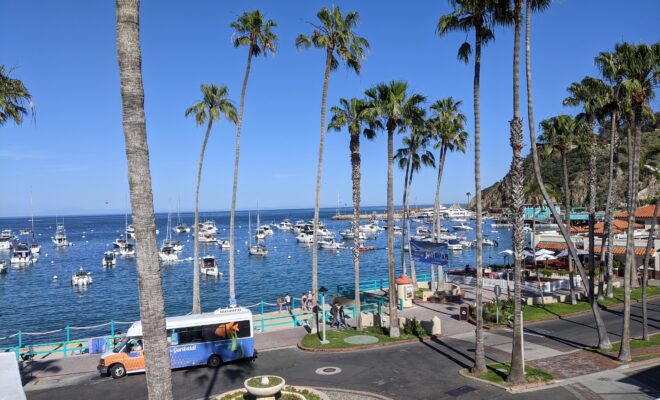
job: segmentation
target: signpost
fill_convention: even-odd
[[[494,287],[494,291],[496,298],[496,324],[499,325],[499,298],[501,294],[501,286],[499,285],[495,285]]]
[[[329,342],[326,338],[326,334],[325,313],[325,295],[328,289],[322,286],[319,290],[321,294],[321,307],[320,313],[321,311],[322,327],[322,339],[320,343],[323,345],[328,344]]]

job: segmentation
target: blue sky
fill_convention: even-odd
[[[324,54],[320,50],[296,51],[293,40],[300,33],[309,33],[317,10],[324,5],[359,11],[362,20],[356,31],[370,41],[372,49],[359,77],[343,68],[331,75],[327,105],[335,105],[340,97],[362,96],[363,90],[379,82],[400,79],[408,80],[411,90],[427,95],[430,101],[448,96],[464,100],[463,112],[468,116],[468,131],[472,133],[472,66],[457,62],[456,50],[465,37],[457,33],[441,39],[434,33],[438,18],[450,11],[447,1],[269,1],[141,1],[141,33],[147,121],[156,210],[176,209],[179,195],[183,211],[193,208],[195,178],[203,131],[182,114],[199,96],[200,83],[228,84],[230,97],[238,104],[247,50],[232,48],[230,23],[245,10],[259,9],[278,24],[279,46],[276,56],[254,60],[248,88],[242,139],[238,208],[273,208],[313,206],[318,142],[318,130]],[[25,0],[4,3],[0,19],[0,63],[14,68],[13,76],[23,80],[33,95],[37,110],[37,122],[0,128],[0,166],[4,189],[0,201],[0,215],[28,215],[30,187],[38,214],[120,212],[127,208],[128,197],[115,40],[115,1],[64,1],[52,2]],[[588,74],[597,74],[592,58],[600,51],[612,49],[616,42],[654,42],[659,38],[660,2],[653,0],[625,2],[614,0],[568,0],[555,2],[547,12],[532,18],[532,48],[536,121],[573,110],[560,106],[568,85]],[[482,70],[482,183],[485,187],[500,179],[508,170],[511,154],[508,142],[508,120],[512,117],[511,80],[512,30],[498,29],[495,42],[484,50]],[[214,127],[207,152],[200,201],[202,210],[225,210],[230,205],[235,129],[224,120]],[[326,137],[322,191],[322,206],[351,205],[351,185],[347,134],[330,132]],[[386,135],[380,134],[376,140],[362,143],[362,197],[364,205],[384,205],[386,192]],[[472,136],[467,155],[448,155],[442,191],[442,203],[463,202],[467,191],[474,193]],[[433,201],[436,173],[426,169],[415,178],[412,203],[429,203]],[[402,175],[397,170],[395,199],[400,199]],[[521,85],[522,114],[526,127],[525,86]]]

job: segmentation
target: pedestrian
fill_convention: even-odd
[[[342,304],[339,308],[338,312],[339,322],[340,327],[345,328],[347,328],[348,327],[346,323],[345,316],[344,307]]]
[[[307,310],[307,294],[305,293],[303,293],[301,299],[301,308],[302,312],[306,312]]]
[[[289,293],[287,292],[284,298],[285,303],[286,307],[286,311],[290,314],[291,314],[291,297]]]
[[[282,311],[282,299],[279,295],[277,298],[277,299],[278,313],[281,313]]]
[[[332,320],[331,327],[338,327],[339,323],[338,318],[338,310],[337,303],[333,303],[330,310],[330,313],[332,317]]]
[[[311,310],[314,305],[314,298],[311,291],[308,291],[307,300],[307,309],[310,310]]]

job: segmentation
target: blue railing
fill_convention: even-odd
[[[389,279],[376,279],[374,280],[366,281],[362,281],[359,286],[360,292],[365,292],[381,290],[389,288]],[[355,284],[341,284],[337,286],[337,294],[340,296],[350,296],[354,295]],[[424,273],[426,274],[417,274],[417,282],[431,282],[430,274]]]

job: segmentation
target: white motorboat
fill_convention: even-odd
[[[129,243],[124,247],[119,249],[118,251],[120,256],[129,257],[134,256],[135,254],[135,248],[134,244],[130,243]]]
[[[112,242],[114,248],[119,249],[126,247],[128,244],[127,240],[125,239],[123,235],[121,235]]]
[[[305,221],[301,220],[297,220],[293,228],[294,233],[298,234],[302,232],[303,232],[304,229],[306,225]]]
[[[212,276],[216,277],[222,275],[218,268],[218,263],[213,255],[209,255],[202,258],[202,264],[200,268],[200,273],[203,275]]]
[[[485,238],[483,239],[482,240],[482,244],[485,246],[498,246],[498,242],[495,240],[490,239],[486,238]]]
[[[461,239],[460,242],[460,243],[463,247],[464,248],[470,248],[474,247],[475,243],[465,239]]]
[[[217,234],[218,230],[216,223],[214,220],[207,220],[205,221],[200,223],[199,226],[199,231],[202,232],[212,235],[213,235]]]
[[[56,232],[54,236],[52,237],[52,241],[55,245],[57,247],[65,247],[70,245],[67,239],[66,231],[64,226],[63,223],[61,225],[57,225]]]
[[[282,231],[288,232],[293,230],[293,226],[288,219],[283,220],[283,221],[276,225],[277,228]]]
[[[0,274],[3,274],[7,272],[7,261],[5,260],[0,260]]]
[[[159,257],[162,262],[175,262],[179,260],[179,257],[177,252],[170,246],[162,246],[159,251]]]
[[[447,242],[448,250],[452,250],[456,251],[459,250],[463,250],[463,246],[459,240],[457,239],[452,239]]]
[[[14,236],[11,230],[3,230],[0,234],[0,250],[8,250],[12,248],[13,244]]]
[[[229,249],[230,247],[230,243],[228,239],[218,239],[217,242],[218,246],[222,249]]]
[[[21,235],[26,236],[31,234],[31,233],[30,229],[22,229],[19,231],[19,235]]]
[[[342,249],[344,248],[344,244],[340,242],[338,242],[333,239],[329,239],[327,240],[322,240],[318,242],[318,244],[321,249],[330,250],[335,250]]]
[[[12,256],[9,263],[16,265],[27,265],[32,264],[35,260],[33,257],[27,244],[19,243],[14,248]]]
[[[82,266],[78,271],[74,272],[71,279],[71,286],[85,287],[91,285],[93,281],[91,272],[86,272]]]
[[[359,230],[369,236],[373,236],[377,234],[380,231],[384,229],[384,228],[379,227],[377,223],[373,222],[368,224],[359,226]]]
[[[402,231],[401,227],[395,225],[393,229],[394,236],[395,235],[400,236],[402,235]]]
[[[199,232],[198,239],[199,243],[202,244],[213,244],[217,243],[217,239],[214,234],[207,233],[203,232]]]
[[[180,252],[183,250],[184,246],[181,242],[177,240],[167,239],[163,241],[163,245],[172,247],[176,252]]]
[[[416,228],[416,234],[420,236],[427,236],[431,235],[431,231],[429,227],[426,225],[421,225]]]
[[[126,225],[125,231],[126,233],[126,237],[130,239],[135,237],[135,229],[133,225],[131,223],[130,225]],[[158,235],[158,230],[156,232]],[[127,219],[127,216],[126,217]]]
[[[318,231],[317,229],[317,234],[318,238],[326,238],[330,239],[330,238],[334,239],[336,237],[335,236],[334,232],[331,231],[324,227],[319,227]]]
[[[308,244],[313,243],[313,235],[303,232],[302,232],[296,236],[296,238],[297,242],[302,243]]]
[[[114,252],[110,251],[106,251],[104,254],[102,261],[102,266],[105,267],[114,267],[116,264],[116,256]]]
[[[265,240],[266,234],[264,230],[258,228],[257,230],[256,228],[255,238],[260,241],[261,241]]]
[[[463,223],[458,225],[452,226],[453,229],[457,231],[472,231],[473,229],[473,228],[465,223]]]
[[[273,235],[274,232],[273,231],[270,225],[266,224],[260,226],[259,229],[263,230],[264,234],[267,236]]]
[[[341,237],[346,240],[354,240],[354,233],[352,229],[347,229],[340,232]],[[366,241],[367,237],[366,236],[363,232],[359,232],[358,235],[358,241]]]

